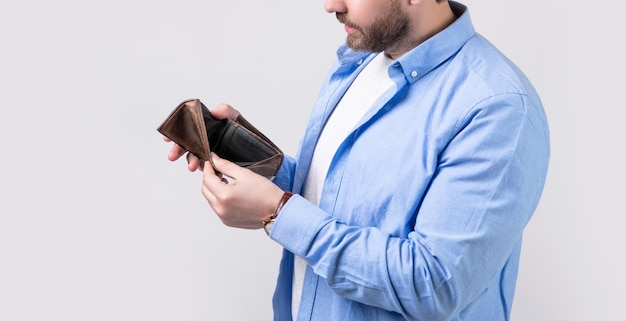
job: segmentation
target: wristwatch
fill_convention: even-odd
[[[268,220],[264,221],[264,227],[263,227],[267,235],[269,236],[270,233],[273,225],[276,219],[275,218],[271,218]]]
[[[287,202],[293,194],[289,192],[285,192],[280,200],[274,213],[268,218],[263,221],[262,220],[263,226],[263,227],[267,235],[269,235],[271,231],[271,229],[279,213],[282,208]]]

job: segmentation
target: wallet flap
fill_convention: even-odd
[[[284,159],[284,154],[280,153],[258,162],[251,163],[245,164],[241,164],[239,165],[249,169],[263,176],[267,177],[271,177],[275,176],[281,165]]]
[[[159,132],[190,152],[202,160],[210,160],[210,149],[201,102],[197,99],[190,99],[184,101],[176,107],[163,123],[157,129]]]

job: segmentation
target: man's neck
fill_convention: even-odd
[[[395,60],[407,52],[418,46],[425,41],[443,30],[453,23],[457,18],[451,9],[450,4],[446,1],[439,3],[432,1],[416,1],[416,4],[411,3],[405,8],[411,18],[411,31],[407,37],[393,46],[385,50],[385,55]]]

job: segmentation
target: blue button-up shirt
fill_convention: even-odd
[[[296,194],[284,207],[271,230],[271,237],[285,248],[274,298],[275,320],[291,320],[291,296],[294,254],[304,258],[308,264],[297,320],[334,321],[363,320],[508,320],[515,289],[523,230],[537,207],[544,184],[549,160],[549,131],[541,101],[528,79],[499,51],[474,30],[467,9],[458,3],[451,3],[458,17],[453,24],[396,60],[387,71],[396,85],[378,99],[339,147],[329,167],[318,207]],[[296,157],[286,159],[274,182],[285,189],[301,193],[317,140],[330,113],[361,69],[373,58],[372,54],[355,52],[342,45],[338,52],[338,60],[327,78],[316,103]]]

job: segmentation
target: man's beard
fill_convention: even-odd
[[[401,41],[408,34],[409,30],[410,22],[407,14],[402,11],[398,0],[393,0],[388,11],[379,17],[368,27],[364,28],[346,20],[345,13],[339,13],[336,14],[338,20],[347,26],[357,30],[356,33],[347,35],[346,44],[352,49],[356,51],[375,52],[381,52],[387,49]]]

